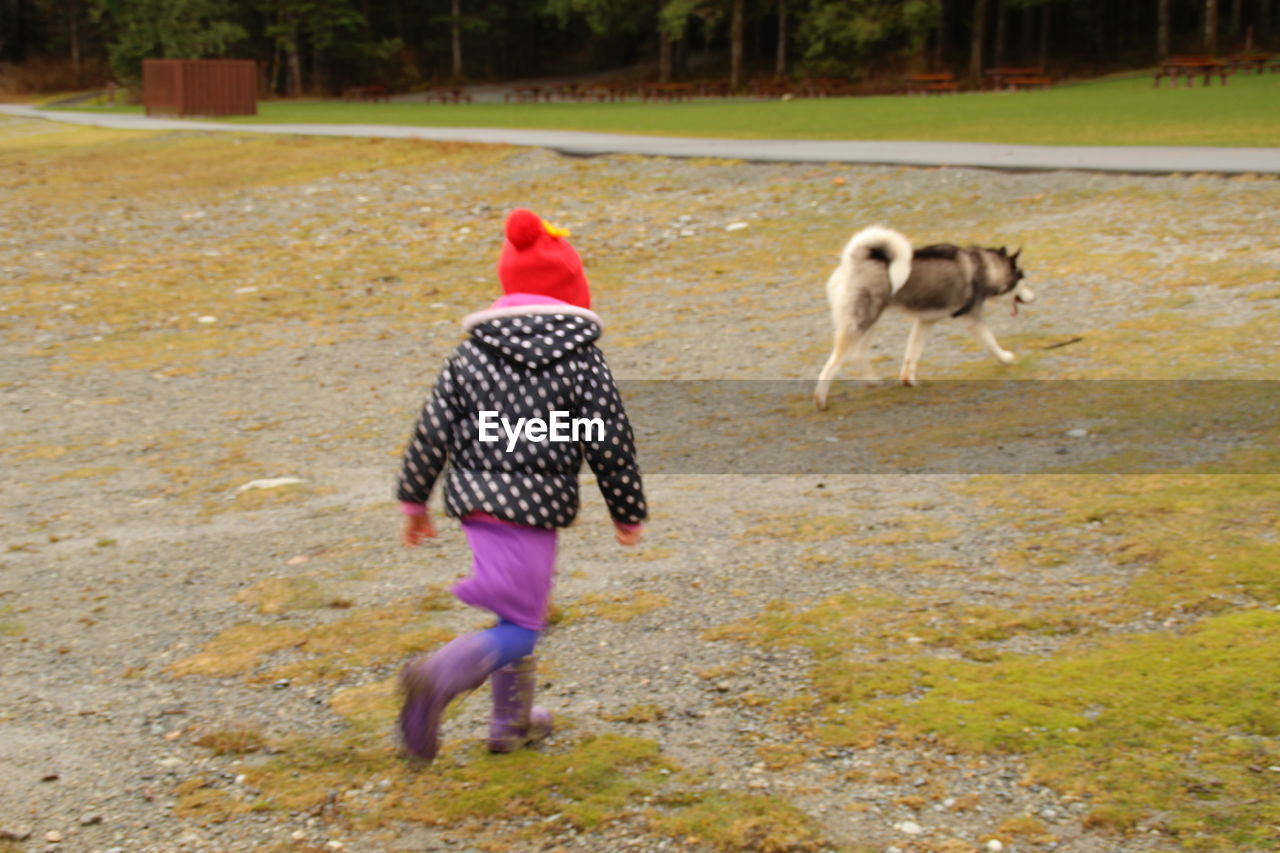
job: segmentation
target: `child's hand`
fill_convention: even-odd
[[[619,544],[628,547],[636,545],[642,537],[643,528],[641,525],[616,525],[615,528],[616,537]]]
[[[405,515],[402,533],[402,543],[409,547],[414,547],[420,544],[424,538],[435,538],[436,532],[428,513],[421,515]]]

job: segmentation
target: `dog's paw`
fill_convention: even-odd
[[[1016,362],[1016,354],[1006,350],[1000,350],[996,357],[1002,363],[1007,365]]]
[[[826,409],[826,399],[825,395],[815,393],[813,396],[813,400],[815,407],[818,411],[822,411]]]

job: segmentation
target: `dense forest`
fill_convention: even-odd
[[[28,85],[64,88],[102,84],[108,76],[127,84],[135,82],[146,57],[239,57],[259,60],[265,89],[283,95],[336,92],[346,85],[376,81],[402,90],[444,81],[482,81],[624,70],[654,80],[726,78],[737,88],[756,76],[841,77],[869,86],[907,71],[946,70],[976,77],[987,65],[1039,65],[1065,75],[1144,66],[1172,53],[1223,54],[1275,46],[1280,0],[0,0],[0,65],[11,73],[32,68]]]

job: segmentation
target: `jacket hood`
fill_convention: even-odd
[[[534,305],[493,308],[470,315],[463,322],[464,330],[468,331],[473,341],[503,360],[534,368],[544,367],[591,346],[603,334],[600,318],[589,310],[566,304],[554,305]]]

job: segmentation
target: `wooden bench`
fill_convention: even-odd
[[[669,102],[690,101],[696,92],[695,85],[688,83],[653,83],[644,85],[642,92],[642,100],[646,102],[651,100]]]
[[[1051,86],[1053,79],[1048,76],[1017,76],[1005,78],[1003,82],[1009,90],[1029,89],[1039,89],[1046,90]]]
[[[988,80],[991,88],[997,90],[1018,88],[1013,84],[1013,80],[1025,80],[1033,78],[1044,78],[1049,77],[1043,67],[996,67],[984,70],[984,75]]]
[[[356,100],[367,102],[389,101],[390,95],[388,88],[382,84],[370,84],[350,87],[344,91],[344,100]]]
[[[948,72],[939,73],[925,73],[905,75],[902,80],[906,94],[952,93],[958,92],[960,88],[959,82],[955,80],[954,75]]]
[[[1188,88],[1194,87],[1195,76],[1202,76],[1204,86],[1209,86],[1213,75],[1218,75],[1223,86],[1227,85],[1228,79],[1234,68],[1231,62],[1208,56],[1174,56],[1164,61],[1154,77],[1153,87],[1158,87],[1161,79],[1165,77],[1170,78],[1171,86],[1176,88],[1179,78],[1185,79]]]

